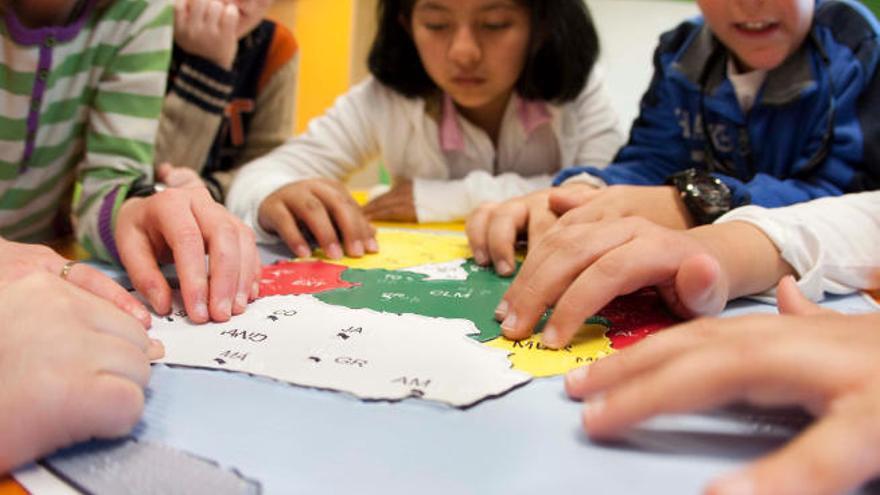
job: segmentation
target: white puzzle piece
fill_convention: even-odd
[[[458,407],[467,407],[487,398],[500,395],[530,380],[530,375],[512,369],[506,351],[485,346],[467,336],[479,332],[469,320],[425,317],[420,315],[387,313],[329,305],[311,296],[273,296],[254,301],[245,312],[225,323],[192,324],[185,316],[178,297],[170,317],[155,317],[150,335],[164,343],[167,355],[160,361],[167,364],[236,371],[269,377],[297,385],[347,392],[366,400],[398,400],[413,397],[442,402]]]

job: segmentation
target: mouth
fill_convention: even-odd
[[[765,36],[774,33],[779,29],[780,23],[775,21],[749,21],[745,22],[736,23],[733,25],[736,31],[747,36]]]
[[[484,78],[473,76],[458,76],[453,78],[453,82],[457,85],[462,86],[478,86],[484,84],[487,80]]]

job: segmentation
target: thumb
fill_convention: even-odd
[[[673,293],[667,291],[660,291],[672,311],[679,315],[687,318],[703,315],[714,315],[720,313],[725,306],[729,295],[728,283],[717,260],[706,254],[699,254],[683,259],[675,276]]]
[[[170,176],[174,173],[175,167],[168,162],[164,162],[156,168],[156,182],[161,182],[167,184],[169,183]]]
[[[785,276],[779,283],[777,287],[777,303],[780,314],[803,315],[836,314],[836,312],[817,305],[804,296],[797,286],[793,276]]]

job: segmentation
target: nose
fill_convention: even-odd
[[[764,0],[737,0],[734,2],[743,14],[750,15],[754,15],[758,14],[761,10],[765,2]]]
[[[474,35],[473,30],[469,27],[461,27],[456,31],[449,49],[449,57],[452,62],[463,68],[469,68],[479,63],[482,56],[482,51],[478,41]]]

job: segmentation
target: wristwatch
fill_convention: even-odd
[[[676,187],[685,206],[690,213],[697,225],[710,224],[732,209],[732,193],[726,184],[706,171],[692,168],[673,174],[665,182]]]
[[[151,196],[165,189],[165,185],[161,183],[147,183],[142,180],[144,179],[138,179],[128,191],[126,198],[136,198],[134,197],[142,198]]]

